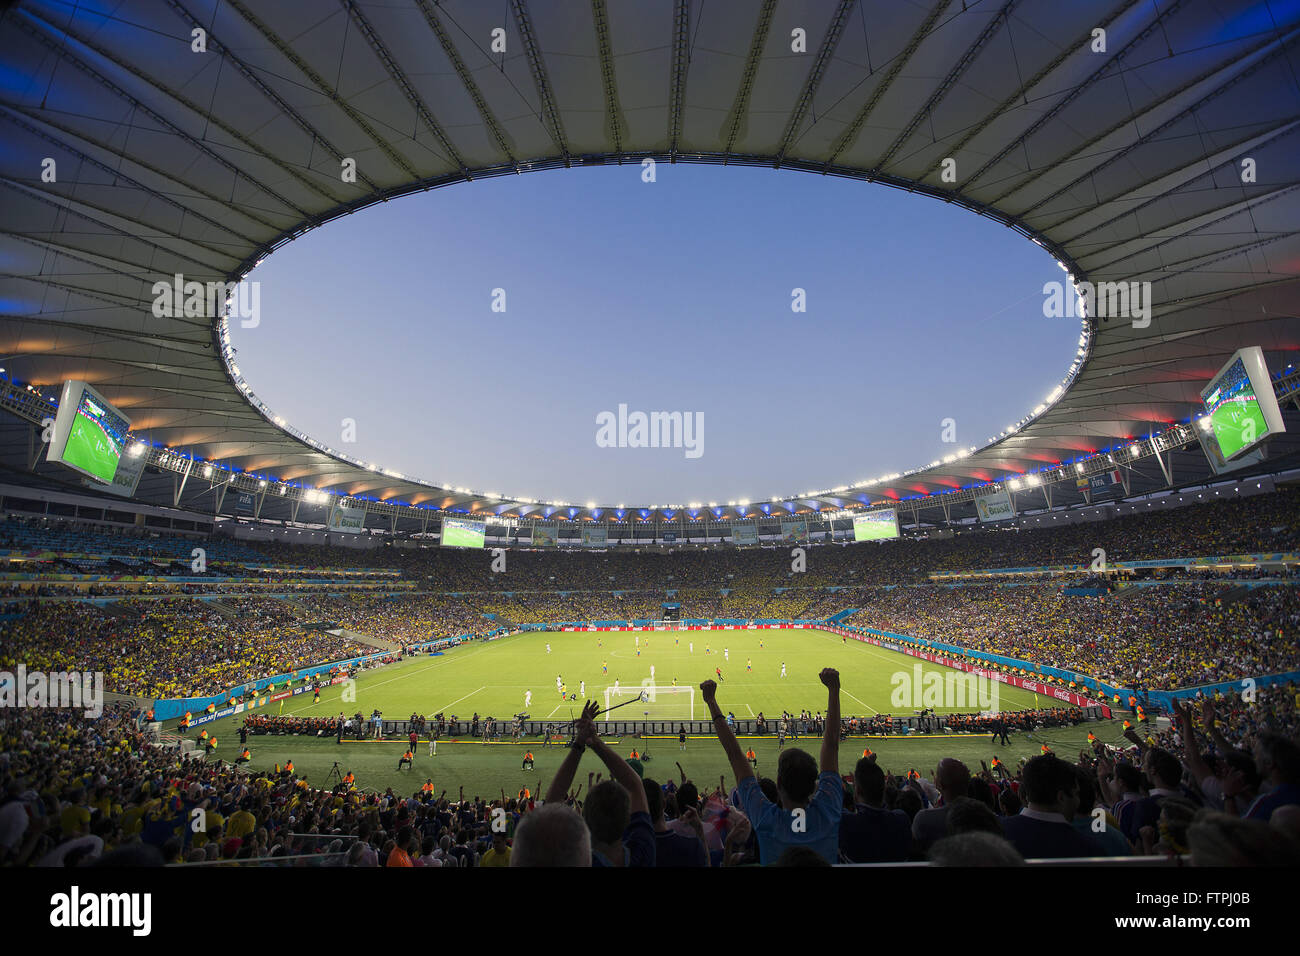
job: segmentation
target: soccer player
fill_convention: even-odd
[[[650,669],[650,677],[652,682],[655,676],[655,666],[651,664]]]
[[[524,706],[526,711],[531,705],[531,696],[532,698],[531,690],[526,690],[525,697]]]
[[[607,665],[607,660],[602,660],[602,673],[607,673],[608,670]]]
[[[724,647],[724,662],[729,662],[729,648]]]
[[[614,685],[614,690],[616,695],[620,688],[620,683],[618,679],[616,679]]]
[[[692,641],[690,642],[689,643],[689,653],[693,654],[693,641]]]
[[[723,679],[720,668],[715,667],[715,673],[719,681],[722,681]]]
[[[557,691],[561,690],[562,684],[562,679],[561,675],[557,674],[556,683]]]
[[[549,642],[546,645],[546,651],[549,655],[551,652],[551,646]]]
[[[752,671],[752,659],[747,658],[747,662],[746,671]]]
[[[780,677],[785,679],[787,675],[785,662],[783,661],[781,664],[781,670]]]
[[[580,680],[580,687],[579,696],[585,699],[585,680]]]

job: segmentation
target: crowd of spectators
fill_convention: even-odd
[[[617,866],[658,867],[808,866],[924,860],[937,865],[1016,865],[1031,859],[1178,855],[1205,866],[1300,863],[1300,756],[1296,686],[1274,686],[1244,697],[1204,698],[1183,703],[1169,729],[1129,729],[1116,747],[1095,741],[1076,756],[1055,754],[1045,742],[1040,755],[1007,766],[993,748],[978,770],[948,756],[931,768],[888,767],[868,748],[848,774],[840,766],[839,677],[829,668],[820,675],[829,697],[817,756],[793,745],[782,750],[774,778],[762,777],[732,732],[712,680],[700,686],[732,773],[714,783],[698,784],[683,771],[663,781],[647,778],[641,760],[622,758],[598,732],[596,703],[583,708],[566,755],[542,794],[543,779],[512,794],[450,798],[427,778],[407,793],[360,790],[350,772],[338,781],[310,782],[294,772],[290,755],[271,772],[250,773],[226,762],[184,758],[139,730],[138,715],[119,708],[93,720],[68,711],[6,711],[0,718],[0,865],[65,866],[182,863],[360,866]],[[588,750],[603,766],[580,782],[580,766]]]
[[[1295,547],[1299,493],[1282,492],[1033,531],[978,527],[948,538],[910,539],[883,545],[808,547],[806,572],[795,572],[786,549],[562,550],[511,551],[504,573],[493,573],[487,554],[459,549],[343,548],[210,540],[211,558],[242,569],[259,586],[283,588],[278,597],[240,594],[240,581],[216,583],[206,602],[177,591],[151,600],[127,596],[105,605],[59,599],[66,582],[36,581],[48,596],[32,600],[27,582],[5,581],[6,620],[0,622],[0,663],[52,670],[103,671],[110,691],[149,697],[212,695],[235,685],[362,653],[371,648],[323,630],[340,628],[399,646],[446,637],[479,636],[530,624],[661,619],[665,604],[679,604],[681,618],[822,619],[856,607],[851,623],[1070,670],[1118,685],[1168,689],[1293,670],[1298,664],[1294,635],[1300,631],[1300,592],[1293,581],[1268,582],[1250,591],[1241,586],[1263,573],[1256,567],[1226,580],[1204,578],[1210,571],[1158,573],[1162,580],[1114,591],[1098,579],[1098,594],[1066,594],[1065,583],[1088,584],[1088,579],[934,585],[928,577],[933,571],[1078,562],[1102,547],[1110,560],[1279,550]],[[0,543],[109,552],[115,561],[184,560],[194,540],[148,533],[113,535],[103,530],[10,518],[0,528]],[[366,566],[388,569],[381,579],[358,577],[354,588],[286,568],[335,568],[336,573]],[[96,584],[111,595],[115,584]]]
[[[243,599],[237,606],[238,616],[231,617],[196,599],[180,598],[165,601],[129,600],[115,613],[81,602],[43,602],[0,626],[0,668],[12,671],[18,665],[48,672],[103,672],[108,691],[151,699],[187,697],[219,693],[236,684],[287,673],[312,665],[357,656],[375,649],[320,630],[305,630],[293,623],[283,602],[267,599]]]
[[[847,623],[1075,671],[1120,687],[1181,688],[1293,670],[1300,666],[1300,588],[1293,586],[1260,586],[1243,593],[1230,583],[1159,584],[1110,595],[1068,595],[1059,583],[1015,586],[984,585],[959,587],[927,586],[876,590],[859,594],[858,610]]]

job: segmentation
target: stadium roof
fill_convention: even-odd
[[[977,486],[1087,457],[1190,419],[1201,387],[1239,346],[1262,345],[1275,372],[1287,369],[1300,345],[1300,1],[935,0],[913,3],[592,0],[591,4],[512,0],[504,6],[471,0],[255,4],[242,0],[22,1],[0,13],[0,114],[4,197],[0,241],[0,351],[8,378],[45,387],[85,378],[130,415],[171,471],[190,457],[218,464],[214,482],[233,472],[376,501],[522,517],[585,518],[589,511],[439,487],[355,462],[286,430],[227,361],[221,318],[154,316],[155,281],[236,279],[282,243],[367,205],[446,184],[548,168],[653,160],[772,166],[885,184],[955,202],[1016,229],[1054,254],[1077,281],[1151,283],[1151,322],[1089,318],[1061,390],[983,449],[914,472],[770,502],[720,503],[710,517],[835,509]],[[1209,471],[1189,429],[1129,473],[1138,491]],[[0,429],[4,462],[32,464],[27,424]],[[341,176],[344,160],[356,160],[354,183]],[[505,53],[493,52],[496,29],[504,30]]]

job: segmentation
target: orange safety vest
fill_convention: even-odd
[[[422,792],[431,793],[433,792],[434,788],[431,781],[427,781],[422,787]]]
[[[527,752],[524,759],[531,762],[534,758],[532,752]]]
[[[349,785],[353,783],[355,778],[353,774],[349,771],[347,775],[343,778],[343,782]]]
[[[411,760],[413,756],[412,752],[409,750],[404,753],[404,759]]]
[[[286,764],[285,769],[286,771],[292,773],[294,769],[293,763],[291,760]]]
[[[244,759],[248,759],[252,756],[250,752],[246,747],[240,756]]]

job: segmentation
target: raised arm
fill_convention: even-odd
[[[1215,775],[1213,770],[1205,761],[1199,752],[1191,717],[1190,706],[1174,699],[1172,704],[1183,740],[1183,746],[1188,768],[1199,783]]]
[[[819,675],[822,682],[828,689],[828,699],[826,723],[822,741],[820,759],[820,769],[823,774],[829,772],[839,774],[838,753],[840,729],[840,688],[838,671],[832,668],[825,668]]]
[[[717,735],[731,766],[738,785],[744,778],[754,776],[753,769],[746,760],[736,737],[728,723],[716,700],[716,681],[706,680],[700,685],[704,701],[709,709]]]
[[[640,812],[648,813],[649,808],[641,778],[626,761],[622,758],[600,738],[593,719],[598,706],[592,701],[592,716],[587,716],[586,708],[578,723],[578,733],[597,756],[604,762],[610,773],[612,779],[629,792],[631,813]]]
[[[1207,698],[1202,703],[1202,718],[1205,731],[1215,745],[1220,751],[1220,755],[1225,757],[1236,748],[1223,736],[1216,723],[1216,714],[1214,704],[1211,699]]]
[[[564,801],[574,777],[585,750],[585,744],[580,734],[576,732],[565,758],[548,788],[544,803],[560,803]],[[588,702],[584,707],[581,717],[587,717],[589,709],[593,715],[600,706],[594,702]]]

